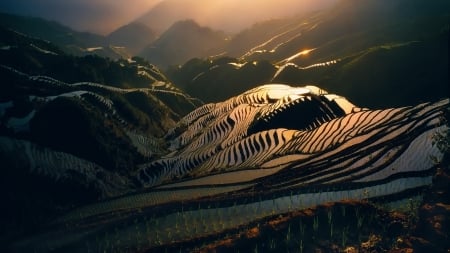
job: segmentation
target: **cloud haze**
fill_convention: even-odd
[[[225,1],[217,0],[210,0],[210,5],[200,10],[201,11],[198,15],[198,23],[205,24],[225,30],[236,31],[252,25],[256,22],[276,18],[280,18],[297,14],[306,11],[310,11],[321,7],[326,3],[334,2],[334,0],[252,0],[229,0]]]
[[[160,31],[168,28],[173,22],[184,19],[193,19],[202,25],[231,32],[237,32],[259,21],[289,16],[300,13],[318,9],[336,2],[338,0],[210,0],[206,1],[194,0],[165,0],[159,4],[151,11],[138,20]]]

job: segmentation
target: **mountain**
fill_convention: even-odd
[[[244,80],[254,80],[260,83],[273,82],[307,84],[317,84],[330,91],[341,94],[363,106],[372,108],[411,105],[421,101],[438,99],[448,94],[448,19],[450,15],[450,4],[446,1],[435,1],[431,3],[418,0],[377,1],[371,0],[360,1],[346,0],[341,1],[332,8],[307,15],[281,20],[273,20],[259,23],[232,37],[227,45],[224,59],[216,58],[190,61],[179,68],[171,68],[167,73],[170,79],[187,92],[206,101],[219,101],[231,95],[239,94],[255,84]],[[264,71],[254,71],[248,66],[271,63]],[[400,97],[398,90],[403,90]],[[223,92],[213,92],[219,90]]]
[[[183,20],[175,23],[156,40],[145,48],[139,55],[145,58],[161,68],[165,68],[170,65],[175,65],[182,64],[188,60],[195,57],[205,57],[222,53],[227,37],[223,32],[213,30],[207,27],[202,27],[192,20]]]
[[[136,55],[140,52],[148,45],[156,39],[156,34],[148,27],[141,23],[133,22],[119,28],[108,35],[107,38],[110,44],[116,46],[121,46],[126,48],[128,52],[132,55]]]
[[[1,13],[0,16],[1,23],[3,27],[13,29],[25,34],[45,40],[51,41],[56,44],[59,45],[80,44],[86,47],[94,46],[102,44],[104,40],[103,36],[98,35],[86,32],[78,32],[55,21],[49,21],[42,18],[21,16],[3,13]]]
[[[236,34],[232,36],[227,46],[226,51],[228,56],[237,58],[247,54],[250,54],[255,51],[260,52],[267,49],[261,47],[266,46],[275,46],[283,43],[298,35],[293,28],[294,28],[300,24],[301,20],[283,18],[285,19],[273,19],[259,22],[252,25],[252,26],[242,30]]]
[[[235,33],[257,21],[269,19],[273,16],[283,17],[301,13],[307,13],[313,10],[322,9],[334,3],[337,0],[303,1],[283,0],[277,3],[273,2],[267,2],[257,6],[250,2],[246,3],[234,0],[228,1],[214,0],[207,3],[193,0],[182,1],[176,0],[165,0],[156,5],[147,13],[140,17],[135,21],[145,24],[157,33],[164,37],[163,41],[157,42],[150,45],[139,55],[148,59],[160,67],[165,68],[169,65],[174,64],[182,64],[188,60],[195,57],[212,57],[226,52],[230,56],[235,56],[235,51],[242,51],[249,50],[261,37],[254,34],[249,34],[249,36],[231,41],[232,45],[226,46],[231,42],[229,40]],[[209,34],[205,41],[192,39],[188,33],[195,34],[194,30],[200,29],[193,26],[203,26],[208,27],[213,30],[225,31],[228,36],[219,33],[219,37],[226,38],[226,41],[213,39],[212,41]],[[262,32],[266,34],[272,27],[264,26]],[[199,51],[199,43],[205,44],[205,51]],[[189,42],[180,46],[175,42],[180,40]],[[182,27],[179,23],[184,23],[189,21],[189,27]],[[160,48],[168,53],[152,53],[149,51],[161,51]],[[185,35],[176,29],[186,29]],[[186,55],[179,57],[180,61],[176,59],[179,54]],[[198,53],[186,54],[185,51],[190,52],[190,51]],[[198,36],[207,36],[202,33]],[[167,37],[167,33],[173,34]],[[176,45],[165,45],[171,43]],[[193,25],[194,22],[199,25]],[[172,35],[177,33],[181,35]],[[213,38],[218,35],[212,35]]]
[[[193,19],[202,26],[208,26],[213,29],[222,30],[228,33],[233,34],[257,22],[273,18],[280,18],[313,11],[325,8],[337,1],[335,0],[304,0],[300,1],[292,0],[267,1],[263,2],[245,2],[238,0],[229,0],[225,1],[219,0],[210,0],[206,2],[202,2],[194,0],[165,0],[160,2],[136,20],[154,29],[157,33],[161,33],[168,29],[174,23],[182,20]]]
[[[275,74],[277,70],[269,61],[249,62],[240,63],[237,59],[231,58],[220,58],[215,60],[194,58],[190,60],[180,67],[174,66],[168,69],[166,72],[169,78],[179,87],[188,93],[200,98],[206,102],[213,102],[222,100],[256,86],[262,83],[267,83]]]
[[[138,18],[137,21],[146,25],[150,27],[160,34],[164,33],[168,29],[175,23],[179,21],[185,20],[194,17],[189,17],[186,12],[188,10],[194,5],[194,6],[199,4],[194,1],[181,1],[173,0],[171,1],[162,1],[158,4],[152,8],[145,14]]]
[[[88,32],[79,32],[54,21],[49,21],[41,18],[21,16],[3,13],[0,13],[0,26],[6,29],[10,29],[27,35],[51,42],[59,47],[66,53],[80,56],[85,55],[96,54],[103,57],[108,57],[113,59],[124,58],[129,58],[129,53],[124,48],[111,45],[106,37]]]
[[[237,55],[229,54],[233,57],[242,57],[248,61],[262,59],[277,62],[284,62],[288,61],[297,64],[308,65],[334,58],[344,57],[376,45],[394,42],[415,40],[443,27],[447,16],[449,15],[450,5],[447,1],[440,0],[429,2],[418,0],[411,1],[399,0],[389,2],[368,0],[362,1],[344,0],[338,2],[334,7],[310,15],[298,17],[277,22],[268,22],[245,31],[234,37],[239,40],[235,43],[231,41],[229,51]],[[240,45],[243,40],[239,38],[248,34],[261,40],[244,52],[234,49],[234,44]],[[298,57],[297,53],[306,49],[315,49],[306,57]],[[266,33],[257,32],[267,26]]]
[[[355,102],[370,108],[382,108],[387,105],[394,106],[401,106],[412,105],[418,102],[432,101],[449,95],[448,78],[448,57],[444,56],[448,53],[448,46],[449,31],[447,30],[421,41],[386,44],[369,48],[352,56],[311,65],[306,68],[291,64],[280,67],[278,74],[272,79],[277,82],[286,82],[315,83],[332,90],[337,90],[349,97]],[[383,101],[376,100],[373,96],[383,96]]]

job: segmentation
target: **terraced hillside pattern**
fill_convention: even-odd
[[[0,252],[14,253],[155,252],[434,252],[450,253],[450,96],[448,82],[448,58],[450,3],[445,0],[339,0],[328,9],[260,22],[235,34],[215,30],[191,20],[177,21],[165,31],[154,30],[149,24],[130,23],[105,36],[75,31],[63,25],[43,19],[0,13],[0,190],[2,201],[0,220]]]

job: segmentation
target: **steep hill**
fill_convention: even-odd
[[[169,127],[181,116],[187,113],[197,106],[200,102],[191,98],[172,85],[157,68],[141,58],[136,57],[128,61],[123,60],[113,61],[96,56],[75,57],[64,54],[59,48],[48,42],[31,38],[12,31],[0,29],[2,36],[0,44],[2,82],[0,99],[6,106],[3,110],[2,119],[6,122],[12,117],[22,117],[35,110],[32,115],[40,115],[40,109],[46,108],[44,104],[51,103],[58,98],[64,100],[68,99],[77,104],[82,103],[94,104],[89,106],[75,105],[73,110],[78,111],[91,107],[90,111],[95,113],[89,116],[82,117],[94,118],[103,114],[112,113],[113,122],[119,124],[118,128],[141,132],[155,137],[162,136]],[[60,117],[53,117],[51,112],[60,113],[48,108],[47,122]],[[9,127],[6,123],[1,127],[5,127],[5,131],[14,133],[14,127]],[[15,109],[16,102],[25,108]],[[20,114],[8,113],[11,110]],[[33,116],[27,120],[34,120]],[[75,150],[85,152],[78,148]],[[69,121],[63,121],[64,125]],[[60,102],[66,104],[71,102]]]
[[[165,68],[170,65],[175,65],[182,64],[188,60],[195,57],[206,57],[222,53],[226,40],[226,35],[222,32],[213,30],[207,27],[202,27],[192,20],[183,20],[175,23],[156,40],[145,48],[139,55],[143,57],[160,67]]]
[[[132,55],[136,55],[144,49],[148,45],[156,39],[156,33],[147,26],[141,23],[133,22],[123,26],[114,31],[107,36],[110,44],[116,46],[121,46],[126,48],[128,52]]]
[[[231,40],[228,50],[229,56],[238,57],[248,61],[262,59],[277,62],[291,62],[303,65],[307,65],[333,58],[343,57],[377,45],[393,42],[414,40],[438,29],[445,24],[450,11],[450,4],[446,1],[440,0],[429,2],[418,0],[408,1],[404,0],[386,1],[363,0],[365,1],[341,0],[334,7],[311,14],[283,20],[263,22],[237,35]],[[246,50],[239,50],[243,42],[242,37],[251,37],[255,42]],[[314,49],[307,59],[298,57],[298,53],[307,49]]]
[[[427,2],[418,0],[412,1],[399,0],[395,1],[382,1],[368,0],[362,1],[346,0],[340,2],[332,8],[309,15],[289,19],[261,22],[235,36],[229,41],[224,59],[217,58],[190,61],[179,68],[172,68],[167,72],[170,79],[189,93],[206,101],[217,101],[229,95],[235,95],[254,85],[249,82],[244,83],[239,80],[254,80],[261,83],[270,82],[309,84],[317,84],[333,92],[342,94],[361,105],[374,108],[379,107],[409,105],[422,101],[437,99],[448,94],[448,19],[450,15],[450,4],[446,1]],[[271,63],[262,71],[255,71],[247,66]],[[401,96],[397,94],[402,89]]]
[[[209,26],[214,29],[226,31],[227,33],[234,34],[256,22],[273,18],[280,18],[322,9],[336,2],[338,0],[301,0],[303,1],[291,0],[267,1],[260,3],[237,0],[226,0],[228,1],[218,0],[201,1],[193,0],[162,0],[135,21],[143,23],[155,30],[157,33],[161,33],[168,29],[171,25],[178,21],[189,19],[193,19],[203,26]]]
[[[124,58],[129,58],[129,53],[123,48],[110,45],[107,37],[87,32],[79,32],[72,29],[57,22],[46,20],[42,18],[30,17],[21,16],[3,13],[0,13],[0,26],[6,29],[13,30],[28,35],[28,36],[51,42],[59,47],[66,53],[81,56],[95,54],[104,57],[108,57],[113,59]]]
[[[381,108],[385,106],[397,106],[412,105],[418,102],[430,101],[449,96],[448,77],[448,52],[448,38],[449,34],[448,30],[421,41],[414,41],[403,43],[392,43],[369,48],[354,55],[339,59],[303,67],[293,64],[282,65],[273,80],[279,82],[315,83],[334,91],[338,91],[347,96],[357,103],[372,108]]]
[[[189,19],[189,17],[185,11],[192,8],[192,4],[196,4],[196,1],[184,1],[170,0],[168,1],[162,1],[158,4],[152,8],[145,14],[137,19],[137,22],[140,22],[150,27],[160,34],[164,33],[168,29],[175,23],[179,21]]]
[[[222,100],[256,86],[262,83],[267,83],[276,74],[277,68],[268,61],[250,62],[240,62],[236,59],[232,58],[220,58],[216,60],[202,59],[195,58],[190,60],[180,67],[175,66],[170,68],[166,71],[169,78],[179,87],[188,93],[201,99],[206,102],[212,102]]]

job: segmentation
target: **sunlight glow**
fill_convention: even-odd
[[[307,55],[311,52],[317,49],[318,48],[315,48],[311,49],[307,49],[303,50],[298,53],[287,58],[277,63],[278,64],[284,64],[288,63],[297,58],[301,56],[303,56]]]
[[[267,96],[271,99],[281,99],[286,96],[301,96],[307,94],[308,94],[312,91],[310,89],[303,87],[293,87],[282,85],[274,84],[270,84],[272,88],[268,91],[267,92]]]
[[[299,52],[298,56],[304,55],[308,55],[310,52],[314,50],[315,49],[306,49],[304,50],[300,52]]]

